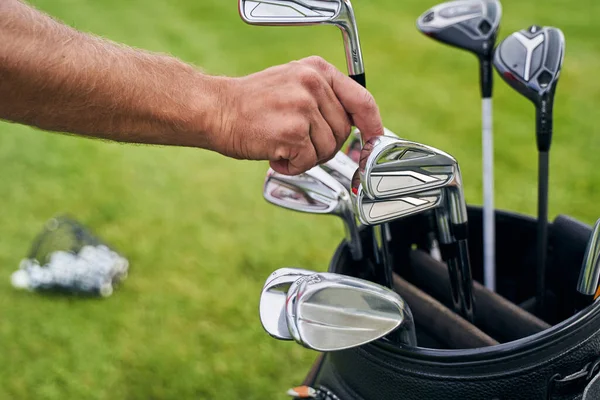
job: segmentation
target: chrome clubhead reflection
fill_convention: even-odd
[[[437,208],[441,205],[444,199],[442,190],[440,189],[417,193],[413,195],[381,200],[373,200],[365,194],[357,171],[354,178],[351,195],[353,200],[356,215],[363,224],[368,225],[376,225],[384,223]]]
[[[354,173],[358,167],[358,164],[347,155],[342,152],[337,152],[334,158],[321,165],[321,168],[328,173],[344,186],[347,190],[351,190],[351,181]]]
[[[359,164],[361,182],[365,192],[370,198],[377,199],[390,198],[427,190],[439,188],[455,184],[460,184],[457,162],[453,157],[442,151],[425,145],[401,139],[381,136],[369,140],[364,144]]]
[[[291,340],[293,339],[287,327],[285,306],[287,293],[290,287],[296,280],[302,276],[314,274],[314,271],[292,268],[281,268],[269,276],[266,281],[261,293],[259,308],[259,313],[262,326],[268,334],[277,339],[284,340]]]
[[[470,51],[481,57],[489,59],[493,51],[502,14],[502,8],[500,2],[496,0],[459,0],[442,3],[433,7],[420,16],[417,22],[417,28],[426,35],[446,44]]]
[[[581,269],[577,286],[577,291],[588,299],[587,303],[590,304],[599,296],[600,270],[600,220],[598,220],[594,227],[588,243]]]
[[[240,16],[247,23],[253,25],[283,26],[296,25],[330,24],[338,27],[342,30],[345,44],[348,69],[350,75],[356,79],[361,79],[364,87],[364,64],[353,9],[350,0],[239,0],[238,5]]]
[[[266,200],[275,205],[292,210],[316,214],[329,214],[336,215],[343,219],[345,224],[347,241],[353,258],[358,260],[362,258],[362,247],[351,200],[348,190],[339,182],[320,167],[315,167],[302,174],[294,176],[282,175],[269,168],[264,184],[263,195]]]
[[[413,318],[409,307],[400,296],[391,290],[371,282],[347,276],[329,273],[320,273],[300,278],[294,285],[297,289],[293,306],[289,307],[290,302],[288,297],[288,312],[292,307],[293,317],[288,316],[288,322],[293,322],[299,339],[299,343],[308,348],[319,351],[334,351],[357,347],[381,338],[393,332],[398,344],[413,347],[417,345]]]

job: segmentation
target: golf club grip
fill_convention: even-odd
[[[407,302],[413,314],[415,321],[432,336],[452,349],[460,349],[477,348],[497,345],[499,343],[491,337],[470,323],[461,318],[438,301],[402,278],[398,274],[393,274],[394,290]]]
[[[367,88],[366,87],[366,78],[365,73],[360,73],[362,74],[353,75],[349,75],[349,77],[355,81],[363,87]]]
[[[474,301],[478,304],[475,310],[475,320],[478,327],[501,342],[506,342],[523,338],[538,333],[551,327],[548,323],[523,310],[516,305],[496,293],[490,291],[477,282],[473,282]],[[415,284],[423,290],[449,307],[452,302],[448,289],[449,281],[447,268],[444,264],[436,261],[426,253],[420,250],[415,250],[410,253],[410,263],[411,273]]]

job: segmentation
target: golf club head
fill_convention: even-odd
[[[296,280],[302,276],[311,275],[315,273],[314,271],[294,268],[282,268],[272,273],[266,281],[261,293],[259,308],[259,314],[261,323],[266,332],[271,336],[280,340],[292,340],[293,338],[288,330],[287,323],[285,316],[286,309],[285,308],[287,293],[290,287]]]
[[[594,299],[598,297],[598,286],[600,282],[600,220],[598,220],[594,227],[587,246],[578,281],[577,290],[580,294]]]
[[[446,44],[475,53],[478,57],[490,60],[492,56],[502,14],[502,8],[500,2],[496,0],[461,0],[442,3],[431,8],[417,19],[417,28],[426,35]]]
[[[402,139],[380,136],[369,140],[364,144],[359,165],[360,178],[365,194],[374,199],[384,199],[397,197],[444,187],[461,186],[460,172],[457,161],[450,155],[432,147]]]
[[[342,152],[337,152],[334,158],[321,165],[321,168],[328,173],[344,186],[347,190],[351,190],[351,181],[354,173],[358,167],[358,164],[347,155]]]
[[[296,322],[296,306],[300,285],[304,282],[306,277],[299,277],[290,287],[288,291],[286,296],[285,307],[285,313],[286,325],[290,334],[295,341],[300,344],[303,344],[299,334],[298,328]]]
[[[265,180],[263,194],[265,199],[272,204],[295,211],[317,214],[325,214],[344,215],[348,214],[349,198],[347,189],[320,167],[315,167],[301,175],[290,176],[281,174],[269,169]]]
[[[401,297],[392,290],[365,280],[332,273],[321,273],[301,278],[296,296],[294,320],[300,340],[299,343],[308,348],[319,351],[336,351],[360,346],[381,338],[396,330],[395,336],[399,336],[399,344],[412,347],[416,345],[414,322],[410,309]]]
[[[412,215],[418,214],[438,207],[442,204],[444,197],[442,189],[436,189],[394,198],[378,200],[374,200],[365,194],[357,171],[354,176],[351,196],[354,204],[355,212],[361,223],[368,225],[377,225],[381,224]]]
[[[552,101],[563,63],[565,50],[565,39],[561,30],[553,27],[542,27],[534,25],[526,29],[513,33],[501,42],[497,47],[494,58],[494,65],[501,77],[512,87],[539,107],[544,99]]]
[[[345,42],[347,63],[350,76],[365,86],[364,71],[364,64],[353,9],[350,0],[239,0],[238,5],[240,16],[247,23],[253,25],[282,26],[329,24],[337,26],[342,30]]]

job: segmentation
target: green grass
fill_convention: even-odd
[[[259,291],[266,276],[276,268],[289,265],[324,270],[343,232],[339,220],[298,214],[266,205],[260,192],[267,163],[234,161],[206,151],[113,144],[41,132],[4,122],[0,127],[0,278],[0,399],[250,399],[283,398],[284,390],[302,380],[317,353],[271,339],[262,331],[257,314]],[[414,0],[356,0],[369,86],[378,101],[386,126],[404,137],[435,145],[456,156],[461,164],[469,203],[481,204],[479,97],[474,57],[440,45],[419,35],[413,21],[431,3]],[[36,0],[35,5],[72,25],[135,46],[173,54],[216,74],[240,75],[317,53],[345,70],[340,33],[331,27],[263,29],[241,23],[234,0],[130,0],[126,1]],[[600,132],[596,118],[600,97],[600,49],[595,18],[600,12],[599,2],[558,0],[544,2],[505,0],[502,37],[533,22],[562,27],[567,39],[567,56],[556,101],[555,136],[551,162],[550,214],[565,213],[591,224],[600,214],[600,170],[597,166]],[[45,220],[62,211],[74,215],[129,257],[132,267],[129,281],[108,300],[84,300],[16,292],[7,281]],[[536,200],[537,159],[535,151],[533,107],[497,79],[495,101],[496,195],[497,207],[534,215]]]

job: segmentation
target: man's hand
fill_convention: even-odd
[[[377,105],[369,92],[318,56],[276,67],[242,78],[233,79],[226,84],[226,89],[221,93],[224,97],[221,119],[221,139],[214,149],[231,157],[247,159],[267,159],[275,171],[285,174],[298,174],[332,158],[348,137],[352,125],[358,126],[366,139],[383,133],[383,127]]]
[[[74,30],[52,19],[19,0],[0,0],[0,119],[23,123],[48,130],[67,132],[125,142],[199,147],[217,151],[231,157],[258,160],[269,160],[276,171],[286,174],[298,174],[333,157],[348,136],[351,124],[358,126],[366,139],[383,133],[383,128],[377,107],[371,95],[364,89],[320,58],[314,57],[274,68],[242,78],[228,78],[208,76],[175,58],[134,49]]]

